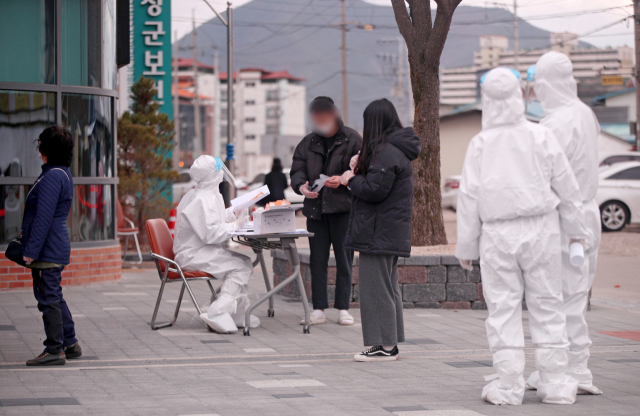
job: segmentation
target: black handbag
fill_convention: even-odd
[[[10,260],[22,266],[26,266],[26,262],[25,264],[23,257],[22,234],[9,243],[5,252],[5,257]]]

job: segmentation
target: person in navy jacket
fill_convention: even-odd
[[[70,241],[66,223],[70,211],[73,194],[73,182],[69,167],[72,161],[74,145],[73,137],[67,129],[57,126],[52,126],[45,129],[40,135],[37,141],[40,154],[43,161],[42,172],[27,195],[22,228],[23,260],[32,268],[33,288],[34,294],[43,317],[46,338],[44,342],[45,348],[42,354],[26,363],[30,366],[41,365],[64,365],[67,358],[77,358],[81,356],[81,350],[75,335],[74,321],[63,296],[61,286],[61,274],[64,268],[70,261]]]

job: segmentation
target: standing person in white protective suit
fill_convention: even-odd
[[[203,271],[224,280],[218,297],[200,317],[214,331],[222,333],[232,333],[244,326],[244,315],[250,304],[246,294],[253,270],[252,260],[248,257],[223,248],[222,244],[230,238],[229,233],[238,230],[247,222],[248,216],[246,210],[236,216],[231,208],[225,209],[223,198],[218,188],[223,179],[234,185],[235,180],[226,169],[220,158],[204,155],[196,159],[190,169],[190,176],[198,184],[183,197],[177,208],[177,219],[174,246],[175,260],[185,272],[191,270]],[[250,327],[259,326],[259,318],[251,316]]]
[[[594,394],[602,394],[602,391],[593,385],[591,373],[587,367],[591,342],[586,319],[589,292],[593,283],[601,234],[600,211],[595,199],[598,186],[598,137],[600,126],[592,110],[578,99],[576,82],[572,75],[572,64],[568,57],[558,52],[550,52],[543,55],[535,65],[534,90],[546,114],[540,123],[553,131],[571,166],[579,185],[585,208],[585,218],[593,238],[587,245],[584,264],[580,267],[575,267],[570,264],[568,245],[569,237],[566,233],[562,233],[562,247],[563,311],[566,316],[569,345],[567,374],[579,381],[579,390]],[[530,388],[537,388],[539,376],[535,371],[526,382]]]
[[[567,341],[565,316],[562,312],[562,282],[560,276],[560,226],[573,239],[587,238],[588,233],[584,223],[579,187],[566,158],[552,132],[545,127],[526,121],[520,83],[513,71],[498,67],[487,74],[482,85],[482,131],[472,139],[466,154],[458,199],[456,256],[464,268],[471,270],[471,261],[480,257],[484,297],[490,314],[486,321],[487,334],[497,376],[483,389],[482,398],[493,404],[521,405],[524,394],[525,383],[523,375],[525,362],[521,302],[524,294],[527,303],[532,341],[536,346],[535,363],[541,375],[537,395],[544,403],[569,404],[575,403],[577,383],[565,374],[567,363]]]

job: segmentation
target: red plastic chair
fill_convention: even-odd
[[[138,237],[139,230],[132,221],[124,216],[123,210],[120,202],[117,201],[117,237],[125,236],[125,240],[124,249],[122,258],[126,260],[127,251],[128,247],[129,237],[133,236],[135,242],[139,260],[136,264],[140,264],[143,260],[139,244]],[[125,223],[129,224],[129,228],[126,227]]]
[[[178,264],[174,261],[173,240],[168,227],[164,219],[152,219],[146,221],[145,225],[151,248],[151,255],[156,264],[159,276],[162,282],[151,322],[151,326],[154,330],[170,326],[176,322],[184,292],[186,288],[199,314],[203,314],[189,285],[189,281],[202,280],[206,281],[212,293],[213,299],[217,299],[217,294],[210,281],[216,278],[208,273],[201,271],[183,271]],[[176,307],[174,316],[172,321],[167,323],[156,325],[155,322],[159,308],[165,285],[165,283],[182,282],[182,286]]]

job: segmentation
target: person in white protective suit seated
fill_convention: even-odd
[[[473,138],[467,150],[458,197],[456,256],[464,268],[472,270],[471,261],[480,258],[484,298],[489,312],[485,325],[497,375],[485,378],[492,381],[482,390],[482,398],[490,403],[518,405],[522,403],[525,388],[524,373],[525,358],[521,303],[524,295],[527,304],[532,341],[536,347],[535,363],[540,375],[537,395],[544,403],[571,404],[576,400],[577,382],[566,375],[568,345],[565,316],[562,312],[562,282],[560,274],[561,250],[560,228],[575,240],[587,239],[589,235],[585,223],[580,191],[568,161],[552,132],[547,128],[525,120],[521,86],[517,72],[506,68],[496,68],[488,73],[481,83],[483,112],[481,132]]]
[[[221,333],[236,333],[239,327],[244,327],[244,317],[250,303],[246,293],[254,269],[250,257],[223,248],[222,244],[230,238],[229,233],[236,231],[246,224],[248,217],[246,210],[236,215],[231,208],[225,209],[224,201],[218,187],[224,179],[234,184],[235,181],[219,157],[204,155],[196,159],[190,169],[190,176],[198,184],[183,197],[178,206],[175,238],[173,247],[176,261],[184,271],[194,270],[206,272],[223,281],[218,297],[200,317],[212,330]],[[251,316],[250,327],[256,327],[261,323],[257,317]]]
[[[586,219],[594,238],[585,254],[585,263],[580,267],[571,266],[568,245],[569,237],[563,232],[562,242],[563,311],[566,315],[569,346],[567,374],[579,381],[579,391],[594,394],[602,394],[601,390],[593,385],[593,378],[591,372],[587,367],[591,342],[586,317],[589,293],[595,277],[597,256],[600,243],[601,232],[600,211],[595,198],[598,188],[598,138],[600,127],[593,111],[578,98],[576,81],[573,77],[573,65],[566,55],[555,51],[546,53],[540,58],[531,72],[535,81],[534,90],[546,114],[540,123],[553,131],[570,164],[578,182],[585,207]],[[535,372],[527,379],[527,387],[537,388],[539,374]]]

